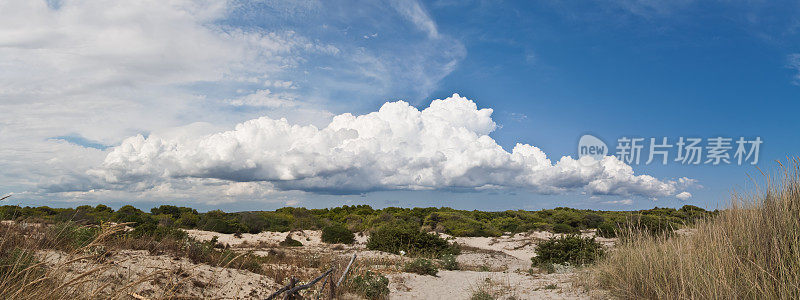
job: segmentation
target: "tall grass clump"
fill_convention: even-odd
[[[783,180],[776,181],[766,175],[766,188],[752,196],[733,196],[730,207],[712,218],[699,221],[684,234],[670,235],[654,235],[635,229],[620,230],[621,242],[616,249],[599,262],[589,281],[621,298],[672,299],[800,299],[800,161],[794,159],[788,168],[781,166]]]

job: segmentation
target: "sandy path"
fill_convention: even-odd
[[[403,273],[392,275],[390,281],[391,299],[469,299],[473,293],[479,290],[484,290],[501,297],[497,299],[505,299],[511,297],[518,299],[589,299],[588,296],[572,288],[572,274],[554,274],[530,275],[513,272],[444,271],[439,271],[437,277]]]

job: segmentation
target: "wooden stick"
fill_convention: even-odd
[[[338,281],[336,285],[339,286],[343,283],[342,282],[348,273],[351,266],[356,258],[356,253],[353,253],[353,255],[347,266],[342,275]]]
[[[331,300],[335,299],[335,297],[336,291],[335,293],[336,286],[335,281],[334,283],[332,279],[331,281],[330,288],[330,293],[329,295]]]
[[[274,299],[275,297],[279,295],[283,292],[287,290],[288,290],[294,286],[293,282],[297,279],[294,278],[291,278],[289,283],[285,286],[281,288],[277,291],[270,295],[267,299],[268,300]]]
[[[332,268],[327,271],[318,277],[306,284],[295,287],[288,291],[284,299],[292,299],[296,293],[304,289],[306,289],[312,286],[318,282],[324,277],[328,276],[333,270],[333,268]]]
[[[318,300],[323,292],[324,292],[325,287],[331,276],[327,276],[326,278],[325,276],[325,280],[322,285],[316,298]]]

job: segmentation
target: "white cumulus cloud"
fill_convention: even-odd
[[[688,192],[684,191],[676,195],[675,197],[681,200],[686,200],[692,197],[692,194]]]
[[[648,175],[635,175],[631,167],[611,156],[606,157],[596,164],[583,163],[566,155],[553,163],[541,149],[531,145],[519,143],[509,153],[488,135],[497,128],[488,108],[479,109],[473,101],[455,94],[447,99],[433,101],[427,108],[420,110],[402,101],[385,103],[378,111],[358,116],[347,113],[336,116],[325,128],[290,124],[287,120],[264,117],[237,124],[235,129],[194,138],[171,138],[154,134],[147,137],[137,135],[126,139],[109,153],[102,164],[88,173],[107,186],[152,185],[174,178],[205,178],[241,182],[264,182],[279,190],[297,190],[314,192],[352,194],[380,190],[420,190],[443,189],[477,190],[491,188],[523,188],[539,193],[559,193],[574,191],[608,195],[637,195],[655,197],[675,195],[681,184],[676,181],[660,180]]]

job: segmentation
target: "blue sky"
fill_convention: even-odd
[[[725,204],[731,192],[752,190],[750,177],[761,179],[760,170],[775,172],[778,161],[797,154],[799,122],[794,119],[800,87],[800,4],[786,1],[599,1],[583,2],[425,1],[401,0],[381,2],[329,1],[172,1],[123,4],[100,1],[13,1],[0,4],[0,153],[0,193],[14,193],[9,204],[65,206],[102,203],[147,208],[164,203],[230,210],[272,209],[288,205],[326,207],[353,204],[383,206],[437,206],[489,210],[569,207],[625,210],[691,204],[713,209]],[[688,165],[678,163],[626,166],[612,159],[592,168],[575,165],[578,139],[585,134],[597,136],[614,149],[619,137],[701,137],[762,138],[758,165]],[[684,191],[692,197],[675,197]]]

